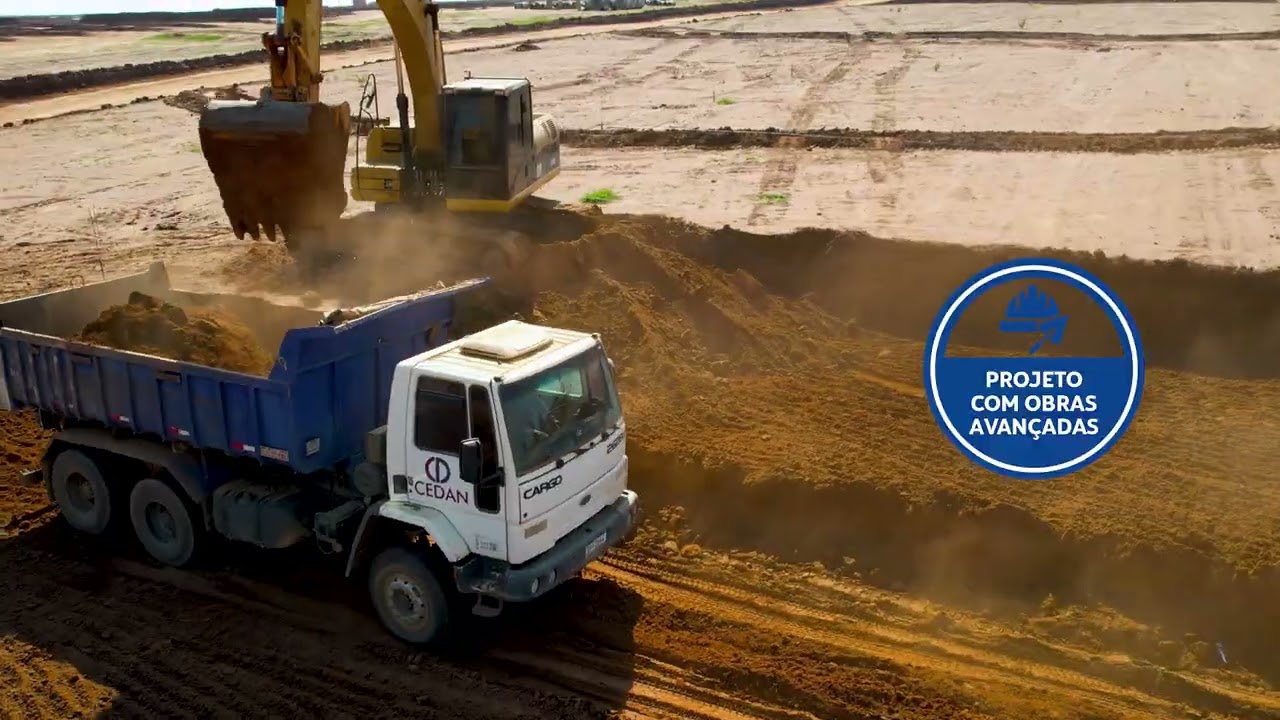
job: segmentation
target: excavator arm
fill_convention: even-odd
[[[268,54],[271,76],[271,93],[275,100],[301,102],[318,102],[321,77],[319,69],[322,4],[317,0],[276,0],[276,26],[274,32],[263,33],[263,45]]]

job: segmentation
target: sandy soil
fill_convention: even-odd
[[[1275,62],[1280,41],[1221,43],[1121,43],[1083,49],[1054,43],[886,41],[850,43],[765,38],[760,40],[627,38],[594,35],[541,44],[538,51],[515,54],[508,48],[475,52],[448,58],[451,77],[470,69],[476,75],[502,75],[516,63],[535,86],[535,107],[554,114],[569,127],[675,127],[928,129],[933,130],[1022,130],[1090,132],[1186,130],[1240,126],[1263,126],[1280,123],[1280,99],[1258,91],[1250,73]],[[386,63],[334,72],[326,83],[327,98],[357,101],[363,76],[375,72],[381,88],[394,87],[393,67]],[[773,15],[772,28],[783,33],[801,12]],[[730,28],[750,22],[750,16],[724,21]],[[616,58],[602,72],[598,57]]]
[[[608,212],[658,212],[712,226],[730,224],[769,233],[806,227],[863,228],[878,235],[965,244],[1020,244],[1122,253],[1146,259],[1184,258],[1217,264],[1271,267],[1279,264],[1280,205],[1275,200],[1280,154],[1266,149],[1139,155],[1026,153],[896,152],[816,149],[801,154],[781,149],[751,149],[714,152],[674,149],[599,150],[569,147],[561,176],[541,195],[570,203],[592,190],[610,188],[621,196]],[[216,190],[195,140],[195,115],[155,102],[42,122],[3,131],[17,147],[46,146],[78,136],[79,152],[68,158],[26,157],[29,172],[0,179],[0,216],[8,223],[0,232],[0,246],[12,251],[0,276],[0,291],[17,295],[64,282],[46,269],[61,264],[85,279],[117,274],[159,258],[182,269],[197,269],[238,244],[229,235]],[[1115,187],[1143,188],[1138,194],[1116,193]],[[369,209],[352,201],[349,214]],[[1011,197],[1022,211],[1010,214]],[[353,141],[347,166],[356,161]]]
[[[712,226],[728,223],[768,232],[791,231],[806,227],[856,227],[881,236],[976,245],[1016,244],[1124,254],[1145,259],[1181,258],[1215,264],[1239,264],[1265,268],[1280,266],[1280,212],[1275,189],[1280,173],[1280,153],[1251,149],[1198,153],[1125,155],[1098,153],[977,153],[958,151],[906,153],[815,149],[795,159],[793,150],[756,149],[716,152],[664,149],[640,149],[624,151],[578,149],[567,152],[566,171],[548,196],[568,201],[605,186],[621,195],[608,212],[657,212]],[[1145,188],[1136,196],[1114,192],[1116,187]],[[1014,197],[1021,212],[1009,212]]]
[[[22,102],[0,103],[0,124],[17,124],[77,112],[101,109],[105,106],[126,104],[139,98],[153,98],[176,94],[186,89],[200,86],[219,87],[237,83],[256,88],[267,82],[267,72],[264,66],[251,65],[242,67],[196,72],[186,76],[153,78],[129,83],[37,98]],[[379,72],[381,87],[395,87],[390,47],[371,48],[325,53],[322,65],[327,73],[323,96],[327,102],[358,101],[362,79],[371,72]],[[691,20],[664,20],[534,30],[516,35],[444,40],[446,54],[468,53],[487,48],[498,48],[497,52],[506,53],[519,43],[589,36],[626,28],[631,30],[661,27],[676,27]],[[709,13],[704,17],[735,17],[776,14],[784,11],[764,10],[745,14],[741,12]],[[500,63],[499,74],[510,74],[511,62]],[[446,65],[451,78],[462,74],[453,70],[453,62],[447,58]],[[551,74],[564,75],[552,69]],[[854,0],[854,4],[870,0]],[[393,96],[387,99],[394,106]]]
[[[1280,29],[1280,9],[1273,3],[1176,3],[1092,4],[1087,1],[1073,4],[1048,4],[991,2],[815,8],[789,19],[785,29],[793,31],[904,32],[935,30],[958,31],[1049,32],[1102,34],[1237,33]],[[772,32],[780,30],[774,21],[762,18],[741,23],[710,20],[699,29],[731,29],[756,32]]]
[[[222,22],[198,22],[179,26],[150,28],[146,30],[108,30],[88,32],[79,36],[17,36],[3,40],[4,53],[0,61],[0,78],[164,60],[184,59],[223,53],[236,53],[261,47],[261,34],[270,29],[270,23]],[[447,32],[506,24],[535,24],[566,14],[570,11],[518,10],[507,6],[469,10],[446,9],[441,14],[441,28]],[[378,10],[367,10],[325,20],[323,42],[384,38],[390,35],[385,19]],[[715,4],[724,0],[685,0],[686,5]],[[648,12],[652,7],[627,13]]]
[[[342,585],[299,556],[232,552],[205,573],[157,570],[128,547],[75,538],[18,473],[36,462],[43,438],[28,415],[0,417],[0,715],[55,718],[79,713],[237,715],[265,709],[280,714],[453,717],[862,718],[1268,718],[1280,715],[1280,668],[1272,640],[1280,630],[1280,496],[1272,479],[1278,456],[1280,275],[1223,267],[1244,262],[1276,267],[1278,150],[1263,147],[1120,155],[1080,153],[748,148],[565,149],[563,174],[544,194],[564,200],[607,186],[622,198],[569,234],[553,219],[531,226],[519,267],[494,277],[503,292],[470,309],[483,319],[519,312],[528,319],[600,331],[617,363],[628,417],[632,481],[651,513],[639,539],[549,599],[478,630],[468,652],[425,657],[388,640],[369,617],[357,585]],[[663,125],[1068,130],[1194,127],[1274,122],[1276,106],[1243,91],[1270,66],[1268,43],[1110,43],[1111,52],[1065,45],[666,38],[617,36],[548,41],[534,54],[493,50],[453,56],[450,71],[532,67],[539,106],[572,127]],[[163,258],[182,285],[355,300],[392,294],[480,271],[474,236],[460,245],[350,218],[363,243],[360,260],[302,282],[277,247],[231,241],[187,111],[153,101],[0,130],[0,163],[25,169],[0,180],[4,297],[119,274]],[[941,438],[919,388],[920,341],[940,303],[962,279],[998,258],[1035,252],[1064,257],[1101,275],[1126,301],[1143,335],[1149,369],[1141,414],[1113,453],[1078,476],[1046,484],[1001,481],[972,467]],[[976,329],[963,343],[1001,348],[1003,340]],[[1156,28],[1184,9],[1147,5]],[[1120,257],[1197,259],[1218,265],[1137,262]],[[335,96],[354,92],[357,72],[337,78]],[[776,28],[807,23],[801,11],[779,14]],[[27,147],[74,147],[52,161]],[[622,60],[599,72],[587,51]],[[1174,104],[1191,79],[1197,104]],[[715,105],[729,77],[735,104]],[[954,5],[960,13],[997,12],[994,6]]]

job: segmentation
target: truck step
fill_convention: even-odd
[[[472,609],[473,615],[488,618],[494,618],[501,614],[504,606],[504,601],[499,598],[495,598],[484,596],[478,596],[476,603]]]

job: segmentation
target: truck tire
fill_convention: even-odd
[[[50,483],[54,500],[63,516],[74,529],[93,535],[102,535],[108,528],[112,518],[112,500],[110,490],[100,469],[90,457],[77,450],[67,450],[58,455],[53,463]]]
[[[391,547],[377,556],[371,566],[369,577],[370,597],[384,626],[394,635],[407,642],[417,644],[430,644],[440,637],[449,620],[449,605],[444,591],[439,581],[423,559],[404,548]]]
[[[130,516],[137,538],[149,555],[161,563],[172,566],[181,567],[191,564],[197,556],[203,534],[203,527],[197,523],[197,516],[192,507],[167,483],[155,478],[146,478],[136,484],[130,496]]]

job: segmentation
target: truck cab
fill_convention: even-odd
[[[509,321],[400,362],[395,370],[385,435],[386,500],[369,508],[373,516],[426,531],[434,551],[451,565],[458,591],[477,596],[476,613],[495,614],[504,602],[532,600],[572,576],[628,534],[635,523],[636,494],[627,489],[628,469],[624,422],[612,367],[597,335]],[[413,612],[397,621],[395,604],[412,609],[414,590],[382,607],[376,587],[371,590],[384,621],[398,635],[397,625],[413,625]],[[383,578],[390,585],[412,586],[412,577]],[[378,583],[376,568],[370,582]]]

